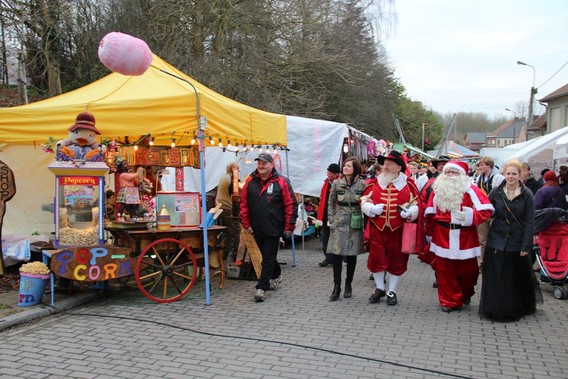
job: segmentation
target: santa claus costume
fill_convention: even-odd
[[[430,243],[430,249],[437,257],[435,269],[438,281],[438,297],[443,311],[448,312],[457,309],[470,302],[479,274],[477,259],[481,252],[476,226],[488,219],[493,213],[494,209],[489,200],[476,186],[472,186],[468,177],[468,166],[466,162],[450,161],[444,166],[443,173],[438,177],[433,185],[434,195],[429,198],[425,211],[426,225],[426,235]]]

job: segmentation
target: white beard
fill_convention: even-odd
[[[433,185],[433,190],[435,195],[434,202],[437,208],[442,212],[453,211],[458,211],[460,210],[463,197],[467,189],[467,185],[469,184],[469,177],[464,175],[454,176],[448,176],[443,173],[438,176]]]
[[[399,177],[398,172],[397,174],[389,173],[390,174],[385,173],[381,173],[378,178],[378,181],[380,185],[384,188],[385,188],[397,178]]]

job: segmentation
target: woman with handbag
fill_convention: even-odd
[[[489,198],[495,209],[494,217],[489,232],[487,242],[487,249],[483,263],[481,297],[479,311],[481,316],[498,321],[515,321],[536,311],[536,300],[542,301],[542,296],[532,268],[529,254],[533,247],[534,221],[534,214],[535,206],[532,191],[522,184],[520,179],[522,168],[521,163],[515,159],[505,163],[504,170],[505,180],[501,185],[491,191]]]
[[[328,245],[328,254],[332,255],[334,286],[333,291],[330,297],[330,301],[337,301],[340,295],[341,289],[342,264],[345,257],[347,265],[344,296],[349,299],[352,295],[352,284],[358,255],[364,253],[363,232],[363,218],[359,204],[360,198],[366,186],[365,180],[360,179],[361,165],[357,158],[349,157],[343,162],[342,171],[342,177],[334,181],[331,188],[328,203],[328,220],[330,227],[330,235]]]

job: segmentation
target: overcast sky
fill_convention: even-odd
[[[458,0],[397,0],[394,5],[399,20],[388,38],[383,36],[383,42],[395,72],[412,100],[421,101],[425,106],[443,114],[458,112],[483,112],[492,118],[496,116],[510,117],[514,115],[503,109],[508,108],[516,112],[519,101],[528,104],[530,88],[533,84],[533,68],[516,64],[518,60],[535,67],[535,85],[538,89],[537,100],[568,83],[568,50],[568,0],[517,0],[513,1],[497,0],[478,0],[474,1]],[[535,115],[545,110],[535,102]],[[560,69],[558,73],[550,79]]]

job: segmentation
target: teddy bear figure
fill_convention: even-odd
[[[76,116],[75,123],[68,128],[70,138],[57,142],[58,154],[58,159],[64,160],[79,159],[83,159],[87,161],[92,161],[103,160],[100,153],[104,153],[106,146],[97,144],[97,137],[100,133],[95,125],[95,118],[90,112],[82,112]]]

